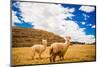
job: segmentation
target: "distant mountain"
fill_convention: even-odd
[[[16,27],[12,27],[12,47],[30,47],[35,44],[41,44],[41,40],[43,39],[47,39],[48,43],[48,45],[49,45],[55,42],[64,42],[65,40],[61,37],[57,35],[56,35],[53,33],[46,31],[38,29],[26,28]]]
[[[92,43],[88,43],[78,42],[71,42],[72,45],[78,44],[83,45],[87,45],[85,44],[90,45],[95,45],[96,43],[97,42]]]
[[[47,39],[48,45],[48,46],[53,43],[56,42],[64,42],[65,40],[61,37],[59,35],[55,35],[54,33],[42,30],[38,29],[27,28],[17,27],[12,27],[12,47],[30,47],[35,44],[41,44],[42,39]],[[83,45],[86,43],[76,42],[71,42],[71,45],[79,44]],[[97,43],[95,42],[93,43],[92,43],[89,45],[93,44],[93,45]]]

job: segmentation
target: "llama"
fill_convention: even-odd
[[[31,47],[32,48],[33,56],[32,54],[32,59],[34,59],[35,54],[38,53],[39,57],[40,60],[41,58],[41,54],[46,50],[47,44],[47,40],[42,39],[42,44],[36,44]]]
[[[51,44],[50,49],[50,62],[55,62],[56,56],[59,56],[60,60],[64,60],[64,55],[68,49],[70,44],[70,41],[71,37],[67,36],[65,39],[65,43],[55,43]]]

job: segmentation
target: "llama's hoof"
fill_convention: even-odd
[[[38,58],[40,60],[43,58]]]
[[[31,59],[34,60],[34,58]]]
[[[39,58],[42,59],[44,58]]]
[[[40,58],[35,58],[38,59]]]

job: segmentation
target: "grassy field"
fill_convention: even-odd
[[[95,52],[96,48],[95,50],[95,45],[73,45],[71,46],[70,46],[64,57],[64,60],[63,61],[59,61],[59,57],[56,58],[56,62],[54,63],[67,62],[72,62],[87,61],[94,61],[96,60],[95,56],[96,57],[95,53],[96,54]],[[32,60],[32,52],[30,47],[20,47],[18,48],[12,48],[12,65],[20,65],[35,64],[45,64],[50,63],[49,58],[49,47],[47,47],[47,49],[45,51],[44,53],[43,51],[42,58],[41,60],[38,59],[38,55],[36,55],[34,60]]]

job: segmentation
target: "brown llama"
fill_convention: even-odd
[[[65,43],[57,43],[59,42],[51,44],[50,49],[50,62],[55,62],[56,56],[59,56],[60,60],[63,60],[64,59],[64,55],[68,49],[70,45],[70,41],[71,37],[67,36],[65,39]]]

